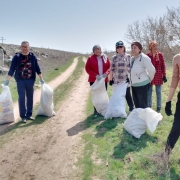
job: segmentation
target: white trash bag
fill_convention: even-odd
[[[139,114],[139,117],[144,120],[145,120],[148,130],[152,133],[156,130],[157,124],[158,126],[159,121],[161,121],[163,117],[161,114],[162,113],[157,113],[157,112],[150,108],[146,108],[143,113]]]
[[[150,108],[144,108],[146,109],[138,108],[132,111],[127,118],[124,123],[124,129],[125,129],[132,135],[137,138],[140,138],[141,135],[144,134],[147,128],[149,129],[149,131],[153,133],[155,130],[157,126],[159,121],[162,120],[163,117],[162,116],[160,113],[158,113]]]
[[[108,95],[105,87],[105,78],[101,78],[101,80],[97,80],[93,83],[94,84],[90,86],[92,94],[92,102],[98,113],[99,113],[104,116],[105,116],[105,112],[106,113],[109,101]]]
[[[124,82],[122,83],[121,83],[113,85],[113,93],[110,99],[105,117],[106,119],[108,118],[117,117],[126,118],[127,116],[125,109],[126,111],[126,102],[125,97],[127,89],[127,87],[128,83]]]
[[[137,138],[140,138],[141,135],[144,134],[147,128],[146,122],[140,118],[139,119],[139,114],[142,114],[143,113],[143,109],[142,108],[138,108],[131,111],[131,112],[128,116],[124,123],[124,129],[133,136]]]
[[[55,115],[54,109],[53,96],[53,90],[48,84],[44,83],[42,84],[41,85],[41,91],[40,106],[37,111],[37,115],[42,115],[50,117],[54,115]]]
[[[2,85],[3,89],[3,91],[0,95],[0,124],[4,124],[12,122],[15,120],[14,117],[14,108],[12,99],[10,90],[8,86]]]

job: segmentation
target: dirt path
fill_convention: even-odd
[[[75,58],[74,61],[70,67],[64,72],[59,76],[47,84],[49,85],[54,89],[62,83],[66,81],[68,79],[75,69],[78,62],[78,58]],[[14,103],[14,113],[15,121],[14,123],[17,122],[20,117],[19,116],[19,111],[18,102]],[[41,90],[39,89],[34,92],[34,103],[33,101],[34,106],[38,103],[39,103],[40,100]],[[0,134],[4,132],[10,125],[11,127],[13,123],[10,124],[1,125],[0,128]]]
[[[0,148],[0,179],[5,180],[77,180],[81,178],[77,176],[80,174],[75,164],[77,160],[77,158],[80,154],[82,149],[81,138],[81,133],[84,129],[82,122],[85,118],[85,106],[88,96],[89,90],[89,86],[87,82],[87,76],[84,71],[83,73],[77,82],[70,95],[63,103],[59,108],[56,115],[42,124],[43,125],[39,125],[35,132],[32,133],[34,127],[29,127],[22,135],[5,144],[1,150]]]

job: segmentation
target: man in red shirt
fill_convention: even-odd
[[[158,45],[156,41],[152,41],[151,43],[150,41],[149,48],[150,52],[148,53],[147,54],[151,60],[152,63],[156,70],[156,72],[152,81],[151,80],[151,84],[148,95],[148,107],[152,107],[152,92],[153,86],[154,84],[156,88],[157,106],[157,112],[160,112],[161,108],[161,96],[162,86],[163,82],[167,82],[166,75],[166,68],[164,60],[164,58],[161,52],[158,51]]]
[[[95,81],[96,79],[100,80],[103,76],[105,79],[105,86],[107,90],[107,82],[109,81],[108,79],[108,75],[110,72],[110,61],[108,57],[104,54],[102,53],[101,48],[99,45],[95,45],[93,48],[93,55],[90,56],[87,61],[85,67],[86,71],[89,75],[88,81],[90,84],[91,86]],[[94,114],[96,115],[99,113],[96,110],[95,106],[94,108]]]

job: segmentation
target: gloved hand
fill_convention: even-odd
[[[9,84],[9,80],[6,80],[4,83],[5,86],[8,86]]]
[[[46,82],[42,79],[40,79],[40,83],[43,84]]]
[[[167,80],[166,76],[163,76],[163,82],[166,83],[167,81]]]
[[[130,81],[128,77],[127,76],[126,83],[129,83]]]
[[[107,76],[107,74],[105,73],[101,76],[104,78],[108,77]]]
[[[109,83],[110,87],[111,86],[114,84],[114,80],[110,80]]]
[[[166,101],[165,111],[167,115],[168,116],[172,115],[171,106],[171,101],[167,102]]]
[[[100,74],[99,76],[98,74],[96,77],[97,80],[100,80],[101,78]]]

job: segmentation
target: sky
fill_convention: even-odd
[[[99,44],[103,50],[107,50],[109,51],[114,50],[116,42],[120,40],[124,41],[126,45],[127,45],[124,37],[127,29],[128,25],[138,20],[145,20],[147,16],[154,17],[159,17],[166,13],[167,7],[176,7],[180,6],[180,0],[125,0],[124,1],[120,0],[0,0],[0,17],[1,22],[0,29],[0,36],[5,38],[4,43],[11,44],[16,44],[18,45],[25,40],[29,42],[31,46],[49,48],[75,52],[86,53],[92,52],[92,48],[95,44]]]

